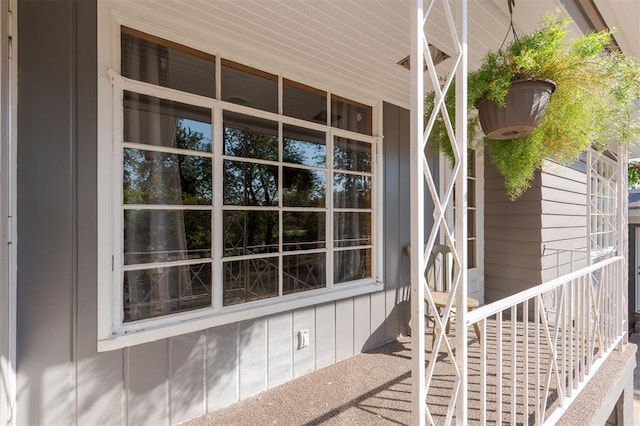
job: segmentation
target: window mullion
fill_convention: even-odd
[[[279,162],[278,169],[278,239],[279,246],[278,251],[278,297],[282,299],[284,292],[283,288],[284,284],[284,260],[283,241],[284,237],[283,218],[283,209],[284,205],[283,200],[283,169],[282,165],[283,159],[283,148],[284,144],[283,131],[283,124],[281,120],[278,121],[278,158]],[[280,82],[278,91],[279,95],[279,112],[282,113],[282,102],[283,98],[282,93],[282,78],[280,75],[279,80]]]
[[[326,206],[327,210],[326,219],[326,264],[327,272],[326,274],[327,288],[332,290],[334,283],[334,275],[333,271],[334,265],[334,209],[333,205],[334,197],[333,189],[334,171],[333,131],[329,130],[326,134],[327,153],[326,160],[327,173],[328,177],[326,183]],[[330,107],[330,94],[327,97],[327,109],[329,117],[332,113]]]
[[[121,85],[113,88],[113,93],[114,101],[112,118],[113,122],[112,145],[114,150],[113,155],[113,172],[116,177],[113,190],[113,208],[114,216],[113,239],[114,247],[112,261],[112,277],[113,281],[112,290],[112,323],[115,328],[122,327],[124,316],[123,283],[124,278],[123,265],[124,236],[123,187],[123,157],[124,111],[123,103],[124,99],[124,91]]]
[[[212,280],[213,306],[214,311],[218,311],[222,308],[223,298],[223,281],[224,266],[222,261],[224,240],[223,217],[223,193],[224,189],[223,180],[223,160],[222,156],[223,148],[224,128],[222,114],[222,109],[216,105],[213,109],[213,146],[214,160],[212,178],[213,179],[212,188],[214,188],[213,207],[214,212],[212,216],[213,224],[211,243],[212,244],[213,268]],[[215,93],[219,93],[218,89]]]

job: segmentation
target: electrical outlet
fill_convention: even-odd
[[[299,350],[303,349],[309,346],[309,329],[300,329],[297,334],[298,346],[298,350]]]

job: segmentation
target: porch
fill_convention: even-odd
[[[480,323],[482,335],[479,340],[469,331],[466,362],[467,420],[468,424],[573,424],[580,419],[590,422],[604,415],[609,417],[620,396],[630,397],[628,392],[617,389],[635,365],[636,345],[621,345],[627,339],[620,310],[614,307],[623,300],[616,284],[620,277],[621,258],[612,258],[481,308],[471,314],[466,324]],[[398,340],[304,376],[241,402],[190,421],[185,425],[237,424],[412,424],[411,337],[402,336]],[[456,357],[454,325],[446,337],[428,327],[425,334],[425,356],[428,381],[427,404],[431,424],[449,423],[454,415],[452,402],[460,386],[455,379],[459,374]],[[631,424],[627,412],[623,419],[614,420],[614,424]],[[598,388],[599,396],[595,399],[589,393]]]
[[[314,424],[411,424],[410,338],[406,337],[369,352],[358,355],[290,382],[228,407],[192,420],[182,425],[188,426],[199,426],[221,424],[231,425]],[[610,383],[606,378],[627,373],[621,367],[627,366],[638,349],[631,343],[623,352],[613,351],[607,362],[594,378],[600,384]],[[469,423],[479,423],[477,394],[472,390]],[[451,388],[451,381],[446,379],[446,373],[438,374],[434,386],[438,387],[439,395]],[[589,415],[595,410],[594,405],[587,406],[580,400],[571,411],[584,414],[582,419],[590,419]],[[432,395],[430,399],[435,404],[445,404],[446,400],[442,396]],[[443,423],[444,417],[439,415],[434,419],[439,424]],[[602,390],[601,395],[606,395],[606,390]],[[521,418],[515,424],[522,424]],[[447,407],[439,407],[444,411]],[[571,424],[571,420],[564,423]]]

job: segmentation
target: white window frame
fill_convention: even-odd
[[[98,247],[98,351],[112,350],[231,323],[383,290],[382,198],[382,138],[330,127],[276,114],[126,78],[120,75],[120,27],[125,26],[202,50],[202,45],[172,36],[171,32],[114,11],[101,9],[98,14]],[[371,174],[373,178],[371,191],[372,233],[372,277],[333,286],[333,219],[331,165],[327,164],[327,232],[326,238],[327,268],[327,286],[324,288],[222,307],[222,250],[219,239],[222,231],[222,215],[221,198],[213,199],[212,258],[213,265],[212,284],[213,307],[177,313],[124,323],[122,293],[122,172],[123,94],[125,90],[212,109],[212,121],[214,194],[222,194],[221,166],[222,109],[280,122],[279,126],[288,124],[327,132],[327,163],[333,157],[329,153],[335,137],[343,137],[371,143],[373,160]],[[220,97],[220,62],[226,53],[206,51],[216,57],[216,96]],[[380,135],[380,101],[372,107],[373,132]],[[278,82],[281,88],[283,75],[279,73]],[[279,95],[280,112],[283,96]],[[332,93],[327,89],[328,103]]]
[[[468,149],[473,151],[475,164],[475,176],[472,178],[467,175],[467,179],[473,179],[475,182],[475,220],[476,236],[474,237],[476,250],[474,262],[475,266],[467,269],[468,295],[484,303],[484,160],[484,148],[482,144],[477,144],[477,146]],[[443,153],[439,153],[439,175],[440,183],[439,187],[440,193],[443,193],[446,187],[452,180],[452,171],[450,161]],[[454,209],[451,202],[446,208],[445,212],[447,223],[454,223]],[[444,237],[440,235],[440,244],[446,244]]]
[[[619,225],[617,221],[618,209],[618,187],[617,182],[619,178],[618,174],[617,160],[609,157],[605,153],[592,150],[590,154],[590,164],[586,164],[589,169],[586,179],[590,179],[589,186],[590,190],[588,195],[589,215],[587,219],[590,223],[590,230],[589,241],[591,262],[594,263],[611,255],[616,251]]]

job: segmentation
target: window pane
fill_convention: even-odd
[[[291,163],[299,164],[318,167],[325,167],[326,163],[326,141],[324,132],[315,131],[285,124],[283,127],[284,136],[283,151],[283,161]]]
[[[224,263],[223,282],[223,304],[226,306],[278,296],[278,257],[270,257],[268,258],[250,259],[226,262]]]
[[[476,183],[475,179],[467,179],[467,183],[468,187],[467,189],[468,197],[467,204],[468,202],[468,207],[476,207]]]
[[[372,276],[371,271],[371,249],[361,249],[357,250],[338,251],[334,253],[334,283],[341,283],[370,277]]]
[[[336,173],[334,176],[333,188],[334,192],[334,207],[339,208],[371,208],[371,178],[367,176],[362,176],[347,174],[342,174]]]
[[[123,163],[123,200],[125,204],[144,204],[197,205],[210,204],[212,199],[212,190],[211,159],[197,156],[190,156],[125,148]]]
[[[277,252],[279,248],[279,217],[278,212],[268,211],[224,211],[223,216],[224,242],[224,256],[234,256],[255,254]]]
[[[285,79],[283,81],[283,114],[292,117],[327,125],[327,96],[326,92]]]
[[[211,211],[145,210],[124,210],[124,264],[133,264],[170,261],[211,257]]]
[[[283,294],[288,294],[321,288],[326,286],[326,253],[314,253],[312,254],[289,255],[283,257]]]
[[[331,117],[332,119],[331,126],[364,134],[372,135],[372,107],[332,95],[331,108]]]
[[[334,144],[334,168],[353,171],[371,172],[372,154],[372,147],[370,143],[345,138],[337,137],[336,136]]]
[[[474,177],[476,176],[475,165],[475,150],[471,149],[470,148],[467,152],[467,165],[468,163],[467,175],[470,177]]]
[[[153,84],[214,98],[215,94],[215,57],[211,55],[152,36],[123,27],[121,37],[121,68],[123,76]]]
[[[324,207],[326,194],[326,175],[324,171],[320,171],[287,167],[283,167],[283,201],[285,206],[296,207]]]
[[[149,318],[211,306],[211,263],[201,263],[201,264],[167,267],[161,267],[137,271],[124,271],[123,292],[124,322],[126,322]]]
[[[474,268],[477,266],[476,263],[476,240],[468,240],[467,244],[468,256],[468,263],[467,267],[470,268]]]
[[[334,214],[334,247],[342,247],[363,245],[367,245],[371,244],[371,214],[363,212],[349,212],[345,213],[342,212]]]
[[[273,121],[262,119],[240,114],[224,111],[224,155],[248,158],[254,158],[274,161],[278,161],[278,123]]]
[[[203,108],[159,98],[125,91],[124,96],[124,141],[129,142],[200,151],[211,152],[212,146],[211,110]]]
[[[325,231],[326,215],[322,212],[283,212],[283,248],[285,251],[290,250],[303,250],[321,248],[325,248]]]
[[[468,229],[467,233],[469,238],[478,236],[476,234],[476,210],[474,209],[468,209],[467,212],[467,223]]]
[[[222,100],[241,105],[264,110],[276,113],[278,112],[278,80],[276,75],[271,74],[223,59],[221,71],[222,79]]]
[[[254,163],[224,160],[224,205],[271,206],[278,205],[278,167]]]

